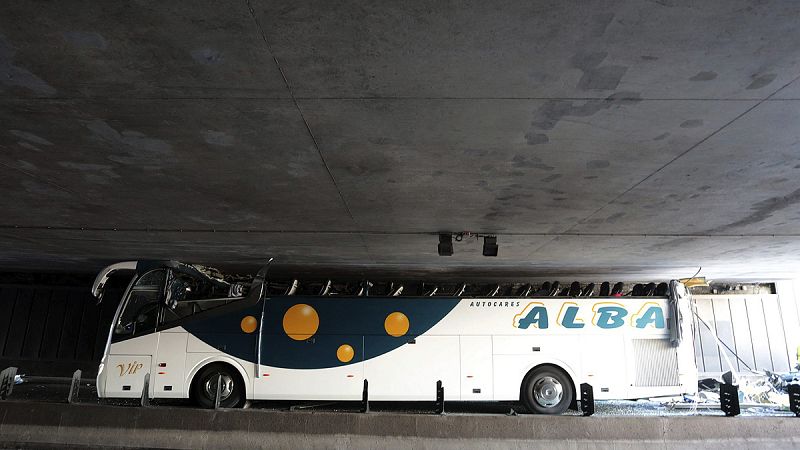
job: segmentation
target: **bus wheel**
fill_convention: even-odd
[[[192,388],[192,395],[196,402],[203,408],[214,408],[216,394],[218,382],[221,378],[220,403],[220,407],[229,408],[234,408],[241,407],[245,402],[245,393],[244,384],[238,372],[228,364],[211,364],[201,369],[195,377]]]
[[[524,379],[522,385],[521,400],[530,413],[544,414],[561,414],[565,412],[573,401],[574,394],[570,378],[561,370],[553,366],[541,366],[528,373]]]

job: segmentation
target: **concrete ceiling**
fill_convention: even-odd
[[[284,265],[524,275],[534,277],[566,274],[581,278],[609,275],[619,278],[689,276],[701,265],[705,275],[728,278],[794,277],[800,266],[800,2],[723,0],[467,2],[196,1],[186,5],[160,1],[111,2],[19,0],[3,5],[0,25],[0,269],[89,270],[120,259],[173,258],[216,264],[252,264],[271,255]],[[500,257],[482,258],[478,240],[456,243],[454,257],[436,256],[437,231],[497,233]]]

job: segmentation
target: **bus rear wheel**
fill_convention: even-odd
[[[573,402],[574,393],[571,381],[568,375],[558,368],[551,366],[543,366],[535,369],[527,374],[522,384],[521,400],[529,412],[540,414],[563,414]]]
[[[199,371],[194,380],[192,388],[192,395],[198,405],[204,408],[214,408],[218,383],[220,387],[220,407],[229,408],[237,408],[243,406],[245,402],[245,393],[244,384],[238,372],[230,366],[226,364],[210,364]]]

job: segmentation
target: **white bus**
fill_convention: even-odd
[[[116,312],[97,378],[98,395],[105,398],[141,397],[145,374],[150,374],[149,394],[150,398],[192,398],[205,408],[214,406],[218,379],[222,378],[220,401],[222,407],[238,407],[248,400],[361,400],[364,380],[368,380],[370,401],[409,401],[434,400],[437,381],[443,381],[446,401],[520,401],[532,413],[559,414],[575,404],[577,389],[582,382],[593,386],[595,399],[631,399],[692,393],[697,390],[697,371],[694,358],[688,292],[677,280],[670,283],[667,296],[629,297],[443,297],[371,296],[291,295],[293,291],[269,296],[265,281],[266,267],[249,283],[229,283],[203,267],[174,262],[127,262],[109,266],[98,275],[92,290],[99,299],[109,274],[122,268],[136,271]]]

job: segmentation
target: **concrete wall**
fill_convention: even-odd
[[[425,414],[287,412],[263,410],[205,410],[190,408],[145,408],[4,401],[0,403],[0,448],[135,448],[235,449],[252,448],[310,449],[468,449],[513,449],[544,448],[552,450],[603,449],[770,449],[800,448],[800,421],[793,417],[749,417],[729,418],[717,416],[601,417],[521,415],[515,416],[474,414],[429,415]]]

